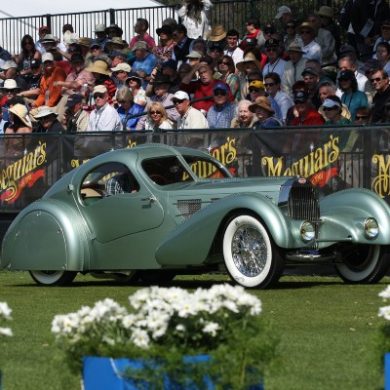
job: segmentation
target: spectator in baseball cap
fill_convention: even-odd
[[[229,128],[232,121],[235,115],[236,108],[235,104],[229,101],[229,95],[230,89],[228,85],[221,82],[217,82],[213,88],[213,104],[209,110],[207,114],[207,120],[210,128]]]

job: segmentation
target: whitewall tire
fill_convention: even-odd
[[[279,279],[283,265],[282,260],[267,230],[259,220],[253,216],[244,214],[235,216],[227,223],[223,237],[223,255],[226,267],[233,280],[244,287],[250,288],[257,287],[268,287]]]
[[[65,271],[29,271],[30,275],[37,284],[49,286],[54,285],[65,285],[71,283],[77,275],[77,272]]]

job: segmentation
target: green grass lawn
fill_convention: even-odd
[[[282,278],[278,286],[271,290],[252,290],[263,302],[263,315],[269,319],[275,332],[280,336],[277,359],[265,379],[266,390],[275,389],[383,389],[383,370],[377,337],[383,320],[377,317],[378,308],[383,304],[377,295],[390,281],[387,277],[378,285],[345,285],[340,279],[328,277],[289,276]],[[15,337],[0,340],[0,368],[3,372],[3,390],[53,389],[80,389],[80,377],[71,374],[61,359],[61,352],[54,345],[50,330],[52,318],[56,314],[76,311],[83,305],[91,305],[98,300],[109,297],[127,305],[127,297],[138,288],[79,275],[70,287],[43,288],[34,284],[26,272],[0,272],[0,301],[7,301],[13,310],[13,320],[11,324]],[[172,284],[186,288],[207,287],[214,282],[219,283],[228,279],[221,277],[185,277],[176,279]]]

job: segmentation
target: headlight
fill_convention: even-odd
[[[313,240],[315,237],[315,228],[312,223],[311,223],[308,221],[304,221],[301,226],[300,229],[300,231],[301,237],[304,242],[308,242]]]
[[[376,238],[378,236],[379,232],[379,227],[377,221],[373,218],[367,218],[364,223],[364,231],[367,238],[372,239]]]

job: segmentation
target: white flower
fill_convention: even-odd
[[[220,326],[218,323],[212,322],[208,322],[203,328],[203,332],[209,334],[213,337],[215,337],[217,333],[217,332],[220,328]]]
[[[150,341],[150,339],[146,331],[139,329],[135,329],[133,333],[132,332],[131,340],[135,345],[142,349],[148,349]]]
[[[10,328],[6,328],[0,327],[0,336],[4,336],[11,337],[13,334],[11,329]]]
[[[179,332],[184,332],[186,331],[186,327],[182,324],[178,324],[175,329]]]
[[[5,319],[11,319],[11,316],[12,310],[8,305],[6,302],[0,302],[0,318],[2,317]]]
[[[387,320],[390,320],[390,306],[384,306],[386,307],[381,307],[379,310],[378,316],[383,317]]]
[[[383,298],[384,299],[390,299],[390,285],[388,285],[385,289],[378,294],[378,296]]]

